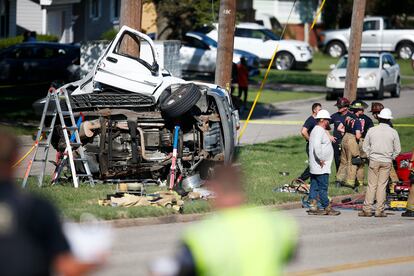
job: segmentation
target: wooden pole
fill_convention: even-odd
[[[142,0],[121,0],[120,19],[120,25],[121,27],[125,25],[134,29],[141,31],[142,5]],[[122,43],[121,47],[124,52],[130,55],[135,56],[139,56],[139,45],[137,45],[135,41],[128,37]]]
[[[216,63],[215,82],[220,86],[228,90],[229,92],[231,86],[232,66],[233,57],[234,37],[235,26],[236,16],[236,0],[221,0],[220,3],[219,17],[218,40],[218,51],[216,59]]]
[[[346,74],[344,96],[352,102],[357,98],[357,87],[359,68],[360,54],[362,39],[363,23],[365,12],[366,0],[354,0],[353,7],[351,27],[350,42],[348,54],[347,70]]]

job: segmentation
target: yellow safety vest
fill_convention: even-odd
[[[271,213],[262,209],[244,207],[229,209],[217,213],[210,218],[189,228],[184,235],[184,241],[191,251],[197,270],[197,275],[216,276],[220,275],[231,276],[252,276],[281,275],[283,266],[296,248],[297,232],[296,223],[290,218],[275,212]]]

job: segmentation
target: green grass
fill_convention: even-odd
[[[282,102],[303,99],[315,98],[316,97],[321,96],[321,94],[316,93],[304,92],[300,92],[280,91],[276,91],[266,89],[262,91],[260,98],[258,102],[262,104],[266,104]],[[247,101],[251,103],[253,102],[256,96],[258,89],[251,89],[249,92]]]
[[[275,140],[270,142],[245,146],[238,149],[237,154],[237,162],[241,163],[246,177],[246,190],[249,204],[256,205],[268,205],[301,200],[301,195],[275,192],[273,190],[286,184],[299,175],[306,166],[305,144],[302,138],[298,136]],[[102,219],[113,219],[158,216],[173,214],[173,210],[157,207],[134,207],[128,208],[104,207],[98,206],[98,200],[105,198],[107,194],[115,193],[115,187],[110,185],[97,185],[93,188],[84,185],[77,189],[72,188],[69,183],[64,186],[59,186],[39,188],[31,183],[30,190],[51,200],[58,206],[65,217],[78,220],[81,214],[85,212],[91,213]],[[400,136],[403,152],[410,151],[414,146],[414,127],[396,127]],[[183,212],[186,214],[207,212],[212,209],[206,201],[186,201]],[[331,184],[329,188],[330,196],[349,194],[353,192],[346,188],[336,188],[333,184],[335,177],[334,171],[330,178]],[[396,119],[394,124],[414,124],[414,118]],[[282,176],[278,172],[289,172],[290,176]],[[150,191],[154,191],[157,187],[152,187]]]

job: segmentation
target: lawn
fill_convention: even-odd
[[[265,89],[262,92],[259,100],[258,103],[265,104],[275,103],[295,100],[302,99],[308,99],[318,97],[322,95],[317,93],[303,92],[280,91],[277,91]],[[250,89],[248,95],[248,99],[246,100],[250,103],[252,103],[253,102],[256,96],[258,89]],[[236,90],[236,94],[237,96],[237,92]]]
[[[236,162],[241,163],[244,171],[247,196],[249,204],[256,205],[269,205],[300,200],[301,196],[296,194],[278,193],[272,190],[290,182],[294,177],[298,176],[307,165],[303,139],[298,136],[275,140],[270,142],[245,146],[238,149]],[[82,213],[89,212],[102,219],[112,219],[157,216],[172,214],[173,210],[155,207],[134,207],[128,208],[102,207],[97,204],[98,199],[104,198],[115,191],[114,186],[100,184],[93,188],[86,186],[76,189],[67,184],[67,186],[60,186],[39,188],[34,185],[30,185],[30,190],[50,199],[58,206],[65,217],[78,220]],[[403,152],[410,151],[414,146],[414,127],[396,127],[400,135]],[[186,201],[184,208],[184,214],[205,212],[211,210],[207,201]],[[335,174],[333,173],[330,178],[331,184],[329,191],[330,196],[340,195],[352,193],[348,188],[337,188],[333,185]],[[409,124],[414,125],[414,118],[396,119],[394,124]],[[283,176],[279,172],[289,172],[289,176]]]
[[[326,76],[330,70],[330,65],[337,63],[339,59],[333,58],[327,55],[320,53],[315,53],[313,61],[306,70],[279,71],[272,69],[269,74],[267,82],[269,83],[290,84],[313,85],[325,86]],[[401,66],[400,67],[402,78],[402,84],[405,85],[409,84],[414,83],[414,80],[410,78],[405,78],[408,76],[413,76],[413,71],[410,60],[405,60],[397,59],[397,63]],[[264,69],[262,69],[262,75],[256,76],[253,79],[255,82],[260,83],[263,77]]]

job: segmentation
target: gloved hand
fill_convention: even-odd
[[[363,161],[362,160],[359,156],[355,157],[352,157],[351,161],[352,165],[357,165],[357,166],[362,164]]]

